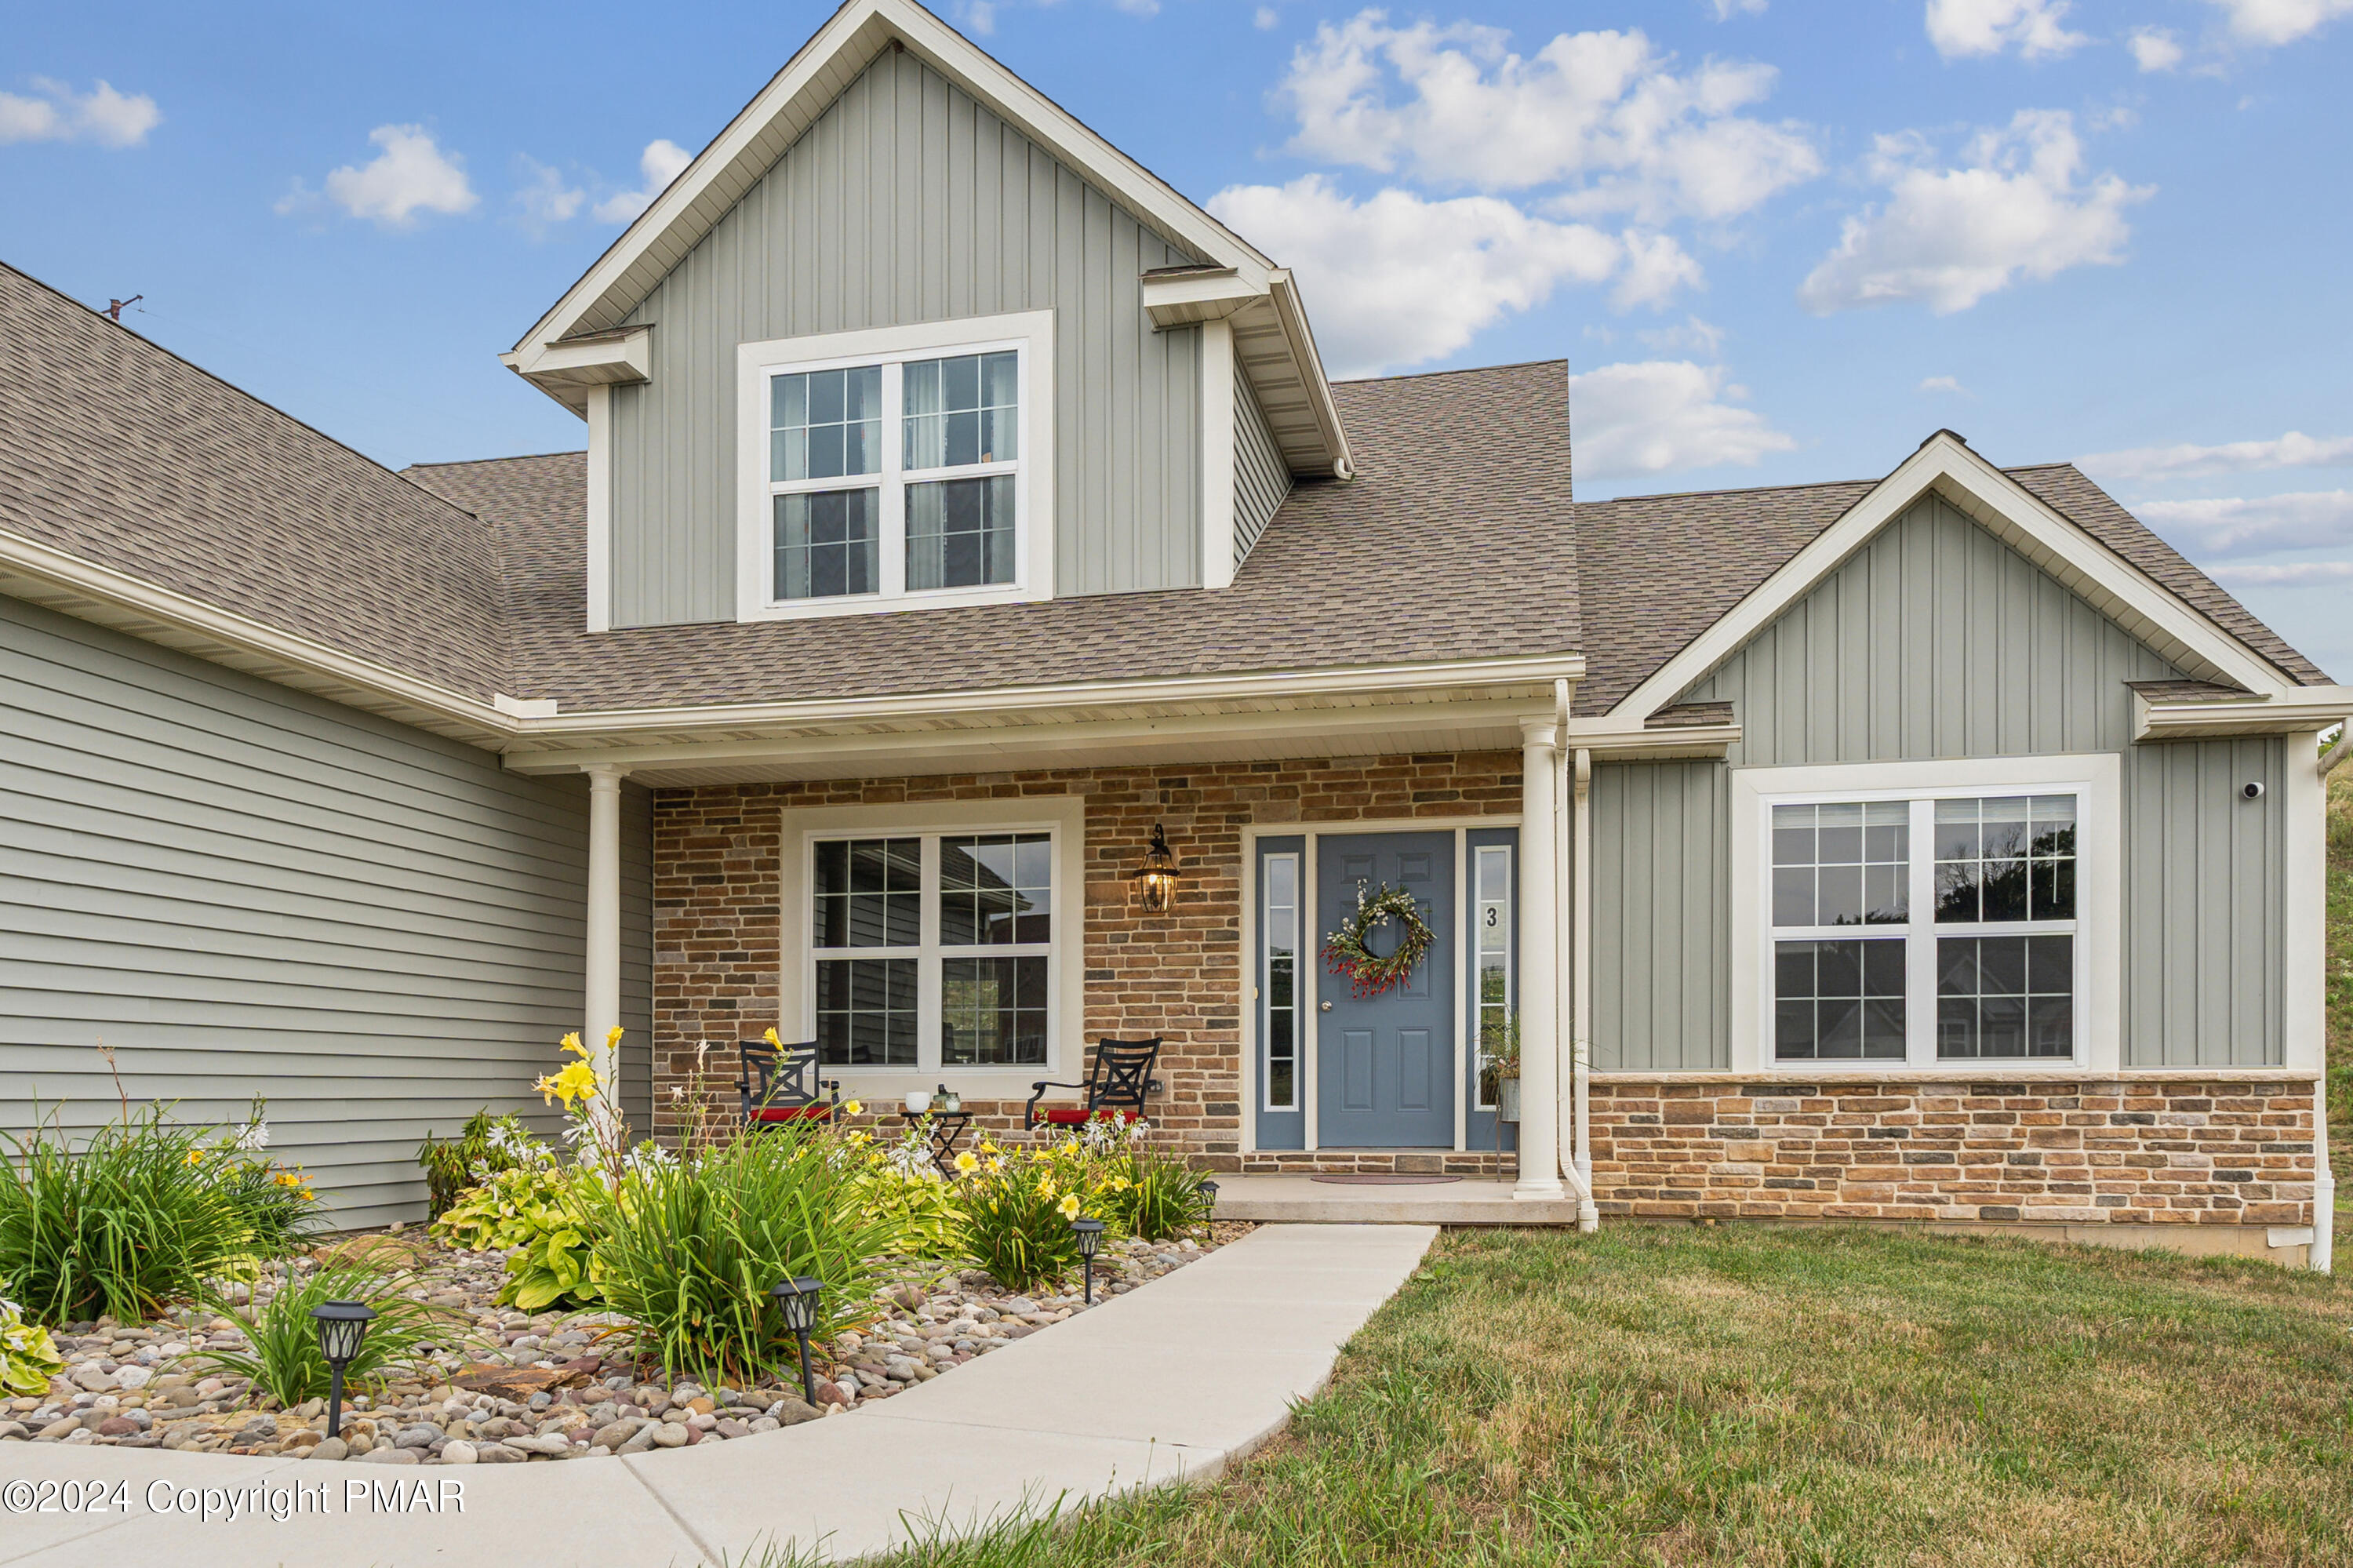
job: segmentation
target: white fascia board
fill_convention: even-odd
[[[2153,701],[2137,691],[2134,695],[2135,740],[2147,741],[2263,735],[2318,734],[2353,715],[2353,688],[2339,685],[2298,687],[2283,695],[2242,700],[2171,702]]]
[[[1570,718],[1567,727],[1567,748],[1595,753],[1597,760],[1606,762],[1725,758],[1742,736],[1739,724],[1648,727],[1628,725],[1614,718]]]
[[[79,604],[100,605],[121,613],[91,619],[135,636],[185,650],[301,689],[368,695],[384,702],[343,701],[481,746],[495,747],[518,727],[497,696],[488,703],[278,629],[5,531],[0,531],[0,568],[60,592],[49,601],[69,613]]]
[[[1293,275],[1287,269],[1276,269],[1270,277],[1270,291],[1288,344],[1311,398],[1319,427],[1324,435],[1333,476],[1344,482],[1353,477],[1353,462],[1345,429]]]
[[[1142,281],[1142,301],[1156,330],[1166,330],[1210,320],[1221,320],[1268,296],[1269,290],[1246,283],[1231,268],[1198,270],[1164,277],[1145,276]]]
[[[1635,725],[1672,701],[1751,640],[1931,489],[2161,652],[2198,675],[2276,696],[2297,690],[2282,672],[1948,433],[1941,430],[1751,593],[1621,700],[1610,716]]]
[[[1262,292],[1272,264],[1267,258],[925,10],[904,0],[849,0],[517,344],[517,350],[553,342],[584,327],[610,325],[634,308],[842,89],[844,57],[859,69],[895,40],[1062,162],[1110,194],[1166,238],[1227,266]],[[766,146],[768,130],[784,119],[792,134],[782,146]]]
[[[651,326],[641,325],[584,341],[526,345],[500,356],[502,363],[577,412],[584,411],[589,387],[641,383],[651,380]]]

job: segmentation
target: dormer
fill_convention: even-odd
[[[827,617],[1123,592],[1226,587],[1296,479],[1349,477],[1348,448],[1292,276],[909,0],[850,0],[502,360],[588,422],[589,629]]]

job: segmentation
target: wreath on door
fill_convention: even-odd
[[[1383,885],[1375,891],[1359,886],[1357,906],[1353,916],[1325,938],[1324,955],[1329,971],[1348,980],[1357,999],[1369,1000],[1403,984],[1436,940],[1434,932],[1423,918],[1413,895],[1408,889]],[[1401,931],[1395,948],[1386,955],[1376,953],[1368,943],[1374,930],[1393,921]]]

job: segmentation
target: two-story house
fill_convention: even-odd
[[[158,1093],[225,1103],[261,1086],[361,1220],[415,1202],[406,1147],[486,1100],[512,1102],[563,1027],[628,1027],[617,1070],[635,1114],[668,1129],[687,1081],[774,1025],[873,1108],[944,1083],[990,1127],[1018,1127],[1035,1082],[1079,1078],[1098,1039],[1159,1039],[1157,1128],[1225,1171],[1515,1172],[1530,1220],[1628,1214],[1896,1219],[2154,1240],[2326,1265],[2319,735],[2353,709],[2338,687],[2068,465],[2003,469],[1940,430],[1875,481],[1574,503],[1567,367],[1557,362],[1335,384],[1293,275],[909,0],[850,0],[503,358],[586,422],[586,451],[384,471],[16,273],[1,274],[0,623],[1,1072],[11,1118],[40,1090],[93,1097],[101,1037]],[[1326,961],[1326,938],[1372,887],[1410,891],[1430,944],[1405,983],[1370,996]],[[1514,1123],[1488,1056],[1511,1024],[1520,1050]],[[1176,863],[1173,897],[1138,881],[1156,834]]]

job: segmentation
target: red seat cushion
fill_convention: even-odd
[[[1139,1119],[1137,1113],[1126,1110],[1090,1112],[1081,1108],[1071,1107],[1067,1108],[1049,1108],[1040,1112],[1039,1120],[1048,1124],[1062,1126],[1082,1126],[1097,1116],[1114,1116],[1124,1122],[1133,1122]]]
[[[800,1119],[828,1119],[832,1114],[832,1107],[823,1102],[801,1106],[783,1107],[777,1106],[755,1107],[749,1113],[751,1120],[756,1122],[785,1122]]]

